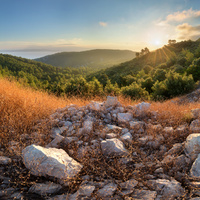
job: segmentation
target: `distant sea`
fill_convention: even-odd
[[[15,56],[21,57],[24,58],[33,59],[42,57],[48,55],[53,54],[58,52],[50,51],[43,51],[45,52],[41,51],[0,51],[0,53],[5,54],[9,54]]]

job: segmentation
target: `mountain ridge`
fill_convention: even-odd
[[[130,50],[107,49],[106,49],[94,49],[90,50],[75,52],[62,52],[49,55],[39,58],[33,60],[38,61],[58,67],[75,67],[73,68],[82,67],[88,67],[101,69],[110,67],[114,65],[122,63],[135,58],[135,52]]]

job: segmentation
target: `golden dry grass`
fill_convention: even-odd
[[[0,79],[0,142],[5,144],[7,140],[13,139],[23,133],[28,133],[31,128],[37,120],[47,117],[54,110],[59,107],[62,107],[66,105],[66,102],[62,99],[46,93],[45,92],[35,91],[29,88],[25,88],[21,87],[15,82],[11,82],[5,79]]]

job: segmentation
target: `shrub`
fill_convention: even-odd
[[[187,74],[192,74],[192,75],[194,79],[194,81],[200,80],[200,58],[196,58],[198,59],[194,59],[192,63],[187,69],[186,72],[187,70]]]
[[[149,93],[143,88],[138,84],[135,82],[130,85],[125,87],[123,87],[121,89],[121,93],[126,96],[130,96],[132,98],[141,98],[148,99],[149,97]]]

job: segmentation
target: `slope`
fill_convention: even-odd
[[[192,53],[195,53],[200,44],[200,40],[195,41],[187,40],[189,41],[184,41],[177,43],[169,45],[166,45],[161,48],[151,52],[145,55],[135,58],[131,60],[112,67],[100,71],[89,75],[87,80],[91,80],[94,76],[95,77],[100,80],[102,79],[102,75],[104,76],[108,76],[112,83],[116,82],[120,85],[123,84],[122,81],[122,77],[124,77],[128,75],[136,75],[138,72],[146,67],[150,69],[153,68],[153,69],[158,68],[166,68],[174,65],[175,64],[182,64],[181,62],[183,50],[186,49]]]
[[[127,50],[119,50],[99,49],[95,49],[97,50],[93,50],[78,52],[64,52],[46,56],[41,58],[36,59],[34,60],[38,61],[55,66],[67,67],[71,67],[78,68],[76,67],[86,66],[90,68],[102,69],[105,68],[133,59],[135,56],[135,52]]]

